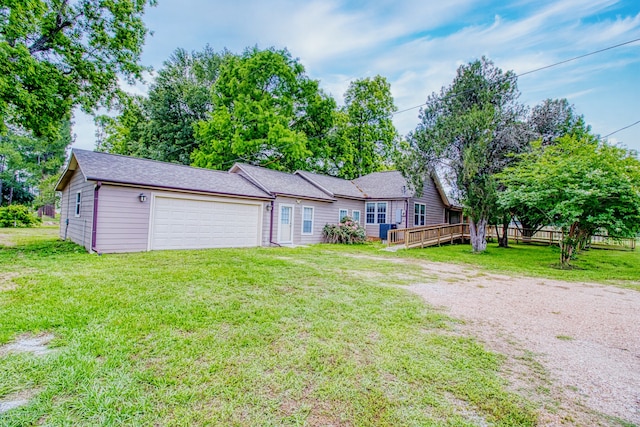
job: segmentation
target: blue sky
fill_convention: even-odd
[[[465,0],[344,1],[334,0],[301,1],[289,0],[252,1],[159,0],[157,6],[146,11],[145,22],[155,34],[147,39],[142,62],[158,70],[175,49],[200,50],[208,43],[217,51],[225,48],[238,53],[248,46],[287,48],[305,66],[309,76],[320,81],[320,86],[340,103],[350,81],[379,74],[389,79],[396,105],[399,111],[422,104],[429,94],[451,83],[459,66],[485,55],[499,67],[519,74],[583,54],[640,38],[640,2],[636,0],[529,0],[513,1]],[[592,127],[594,132],[603,136],[640,120],[640,41],[522,77],[518,81],[522,102],[532,107],[547,98],[567,98]],[[94,148],[94,130],[91,118],[77,112],[75,118],[76,148]],[[640,151],[640,123],[609,137],[609,141]],[[418,108],[395,116],[395,123],[402,136],[414,129],[418,122]],[[145,85],[128,88],[133,92],[146,92]]]

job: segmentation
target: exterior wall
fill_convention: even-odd
[[[147,251],[150,214],[151,196],[151,191],[133,187],[123,187],[104,184],[99,190],[97,223],[96,244],[96,251],[105,253]],[[144,193],[147,197],[146,202],[139,202],[139,193]],[[162,191],[157,193],[171,194],[171,192]]]
[[[352,201],[345,199],[339,202],[325,202],[291,198],[278,196],[274,202],[273,217],[273,231],[272,242],[279,243],[281,205],[289,205],[293,207],[293,245],[310,244],[322,242],[322,230],[325,224],[338,222],[339,209],[348,209],[350,214],[352,209],[357,209],[362,207],[362,202],[356,201]],[[313,226],[311,234],[302,234],[303,220],[303,207],[313,207]],[[269,225],[267,225],[264,234],[269,235]],[[265,215],[268,221],[270,221],[269,215]],[[265,245],[269,245],[268,241]]]
[[[73,174],[68,184],[62,193],[60,217],[60,237],[64,240],[68,239],[77,244],[84,246],[87,251],[91,251],[91,236],[93,224],[93,199],[95,182],[91,181],[86,181],[80,170],[76,170]],[[75,216],[76,198],[77,192],[81,192],[80,216]]]
[[[415,203],[421,203],[426,205],[426,225],[435,225],[445,223],[447,222],[445,214],[446,208],[432,179],[424,183],[424,191],[422,197],[414,198],[410,199],[408,213],[409,227],[414,227],[414,207]]]
[[[375,203],[382,202],[387,202],[386,224],[397,224],[398,228],[406,228],[406,201],[403,199],[399,200],[367,200],[363,201],[363,217],[362,221],[365,226],[367,236],[374,238],[379,238],[380,234],[380,223],[366,224],[366,203],[369,202]],[[397,210],[401,210],[401,217],[397,219]],[[410,225],[412,222],[412,216],[409,217]]]

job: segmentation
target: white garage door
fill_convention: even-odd
[[[150,249],[184,249],[259,246],[261,237],[261,204],[255,203],[229,202],[216,200],[192,199],[155,196],[151,224],[151,230]]]

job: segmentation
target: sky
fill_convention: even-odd
[[[304,65],[308,76],[319,81],[322,89],[341,103],[350,81],[380,74],[389,80],[398,112],[394,117],[394,123],[403,137],[419,124],[419,107],[430,94],[450,85],[458,67],[486,55],[503,71],[512,70],[518,75],[543,67],[640,38],[640,2],[636,0],[522,0],[518,1],[490,0],[276,0],[262,1],[158,0],[157,6],[148,9],[143,20],[154,34],[147,38],[141,62],[158,70],[177,48],[200,52],[208,43],[217,52],[225,48],[238,53],[251,46],[285,48]],[[524,75],[517,80],[522,103],[532,108],[546,99],[566,98],[592,127],[593,132],[603,137],[640,120],[640,40],[580,59]],[[76,140],[73,147],[91,149],[95,146],[93,118],[76,111],[74,129]],[[611,143],[640,151],[640,123],[605,138]],[[146,93],[148,85],[140,84],[126,88],[133,93]]]

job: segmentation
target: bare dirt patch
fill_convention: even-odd
[[[11,342],[0,347],[0,357],[8,353],[15,352],[19,353],[21,352],[30,353],[37,356],[46,355],[55,351],[47,346],[54,337],[52,334],[45,334],[34,336],[27,334],[17,337],[15,341]]]
[[[431,305],[464,322],[455,326],[457,333],[476,337],[489,349],[506,356],[502,373],[513,389],[540,405],[539,426],[623,425],[622,421],[640,425],[640,292],[594,283],[581,283],[486,273],[467,266],[402,259],[405,264],[420,264],[424,271],[424,279],[405,288],[420,295]],[[370,258],[397,263],[399,259]]]

